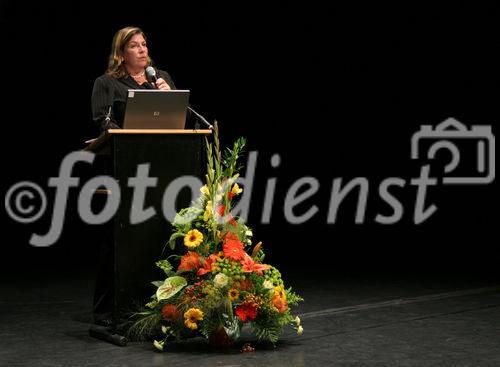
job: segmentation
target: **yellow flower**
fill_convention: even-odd
[[[223,261],[225,257],[224,258],[224,253],[221,251],[219,251],[216,255],[216,260],[220,262],[222,262]]]
[[[204,186],[200,188],[200,192],[204,194],[206,196],[210,196],[210,192],[207,186],[208,185],[204,185]]]
[[[198,328],[197,321],[203,320],[203,313],[200,309],[194,308],[190,308],[189,310],[184,313],[185,325],[187,327],[192,330],[194,330]]]
[[[203,239],[203,234],[194,228],[193,230],[191,230],[185,235],[184,240],[184,245],[190,249],[193,249],[197,247],[202,243]]]
[[[227,180],[226,183],[228,185],[232,185],[239,176],[239,174],[237,174]]]
[[[237,183],[235,183],[232,188],[231,192],[233,195],[237,195],[241,193],[243,191],[239,186]]]
[[[234,301],[238,299],[239,295],[239,291],[235,288],[231,288],[228,292],[228,296],[231,301]]]
[[[286,300],[286,294],[284,290],[284,286],[283,285],[279,285],[279,286],[274,287],[274,295],[284,299]]]
[[[213,201],[209,200],[206,205],[204,215],[204,221],[208,221],[211,218],[213,214],[212,213],[213,209],[212,208],[212,202]]]

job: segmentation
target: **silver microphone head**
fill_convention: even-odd
[[[155,69],[151,66],[148,66],[145,70],[147,75],[153,80],[157,79],[156,78],[156,73]]]

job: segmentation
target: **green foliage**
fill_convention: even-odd
[[[286,305],[293,306],[303,300],[289,288],[285,290],[281,274],[277,268],[263,263],[265,254],[260,244],[253,244],[253,232],[241,218],[232,216],[231,210],[243,189],[237,183],[239,172],[243,167],[237,163],[243,153],[246,142],[244,138],[237,139],[232,147],[221,153],[218,126],[215,122],[212,143],[206,140],[207,162],[206,183],[200,190],[200,195],[190,206],[179,211],[172,222],[173,229],[167,244],[175,253],[155,263],[167,275],[167,280],[151,282],[157,289],[144,309],[134,314],[128,335],[135,340],[143,340],[163,333],[155,343],[162,348],[170,336],[183,339],[193,334],[195,328],[206,338],[223,330],[233,342],[240,337],[244,321],[248,322],[254,335],[260,340],[275,343],[283,331],[283,327],[289,324],[299,332],[299,322],[295,320]],[[191,241],[189,248],[183,242],[190,230],[199,241]]]
[[[178,276],[173,276],[166,279],[163,285],[157,288],[156,296],[158,301],[166,300],[170,298],[180,291],[181,289],[187,285],[187,281],[184,277]]]
[[[221,323],[218,311],[217,309],[213,309],[211,310],[207,310],[205,313],[204,317],[204,321],[200,327],[200,333],[207,338],[214,332],[215,332],[220,325]]]
[[[289,288],[285,290],[287,301],[289,305],[294,306],[298,305],[299,302],[304,301],[304,299],[292,291],[292,287],[289,287]]]
[[[176,273],[173,271],[173,267],[171,264],[168,260],[161,260],[157,262],[156,263],[156,264],[159,268],[163,270],[168,277],[172,276]],[[157,286],[158,288],[158,285]]]
[[[281,335],[283,326],[281,324],[278,319],[271,317],[267,314],[258,318],[253,322],[251,324],[251,330],[254,335],[260,340],[258,341],[263,341],[272,343],[276,343]]]
[[[271,267],[271,268],[264,273],[264,278],[272,282],[274,286],[284,285],[283,284],[283,283],[280,271],[276,268],[272,266]]]
[[[167,244],[168,244],[172,251],[173,249],[174,251],[176,244],[177,237],[178,238],[183,238],[185,234],[183,231],[179,231],[181,232],[174,232],[171,236]]]
[[[244,152],[244,147],[246,143],[245,138],[241,137],[235,141],[233,148],[226,148],[222,158],[222,163],[225,168],[223,175],[226,177],[231,177],[242,169],[242,166],[238,164],[238,159],[240,155]]]
[[[143,341],[148,339],[157,332],[162,318],[161,313],[156,312],[153,310],[146,310],[148,311],[139,312],[132,315],[130,319],[134,320],[128,328],[126,336],[131,340]]]
[[[234,316],[233,311],[233,307],[232,303],[229,299],[225,299],[222,305],[221,310],[221,318],[222,324],[226,333],[230,339],[234,341],[238,339],[241,333],[242,323],[239,318]]]
[[[264,251],[263,250],[259,250],[255,257],[255,260],[260,263],[264,263],[265,255]]]

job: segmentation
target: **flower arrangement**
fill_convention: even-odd
[[[201,334],[213,344],[230,346],[240,337],[242,327],[246,324],[259,341],[276,342],[286,325],[291,325],[300,336],[303,330],[299,318],[292,315],[290,307],[304,300],[284,284],[278,269],[264,262],[265,255],[261,242],[253,244],[252,231],[241,219],[232,215],[231,210],[242,190],[236,181],[241,169],[237,161],[245,146],[245,138],[240,138],[222,154],[219,147],[218,128],[215,124],[213,145],[207,141],[207,166],[206,183],[200,190],[200,196],[190,206],[179,211],[173,222],[174,231],[167,244],[173,250],[180,247],[180,252],[155,263],[165,272],[166,280],[152,282],[157,288],[150,301],[141,312],[135,313],[135,319],[128,333],[136,338],[155,338],[153,346],[162,351],[167,340],[184,338]]]

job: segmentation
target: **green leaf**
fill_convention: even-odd
[[[159,260],[161,261],[157,261],[156,264],[159,268],[163,270],[167,276],[172,276],[176,273],[173,271],[173,267],[168,260]]]
[[[152,284],[156,287],[158,288],[159,287],[163,285],[164,283],[164,281],[154,281],[150,283]]]
[[[166,279],[163,284],[157,290],[156,294],[158,301],[166,300],[178,293],[181,289],[187,285],[187,281],[184,277],[178,276],[174,276]]]
[[[173,251],[175,248],[176,243],[176,239],[180,237],[184,237],[184,234],[180,232],[176,232],[172,234],[168,242],[168,244]]]
[[[241,320],[237,317],[228,317],[230,316],[222,312],[222,324],[228,337],[233,341],[235,341],[240,337],[242,325],[243,324]]]
[[[196,210],[196,208],[189,207],[183,209],[178,213],[176,214],[174,218],[173,225],[180,229],[181,231],[186,232],[190,230],[191,228],[191,224],[196,218],[199,213]]]
[[[238,317],[234,317],[232,310],[232,304],[230,300],[227,299],[222,303],[221,321],[227,335],[232,341],[236,341],[240,336],[243,323]]]
[[[208,339],[210,335],[214,333],[221,324],[220,317],[217,309],[212,309],[214,310],[207,310],[207,311],[204,315],[203,323],[201,323],[200,328],[200,333],[206,337]]]
[[[289,289],[285,289],[285,292],[288,303],[290,305],[296,306],[298,303],[304,301],[304,299],[300,296],[294,292],[292,291],[292,287],[287,288]]]
[[[139,341],[143,341],[148,339],[152,336],[161,320],[162,314],[153,310],[149,310],[147,311],[135,313],[130,318],[134,320],[128,328],[126,335],[130,340]]]
[[[266,325],[261,324],[256,322],[252,322],[251,325],[252,332],[256,335],[259,341],[264,341],[269,342],[273,344],[277,342],[282,331],[282,327],[274,323],[270,323]]]

